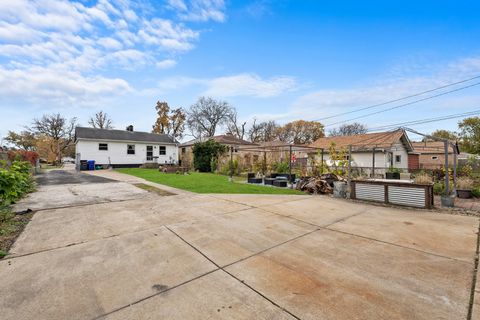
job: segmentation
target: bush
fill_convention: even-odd
[[[473,188],[472,191],[472,195],[477,198],[480,198],[480,186]]]
[[[9,151],[8,153],[8,157],[10,161],[24,161],[29,162],[32,166],[36,166],[36,162],[39,158],[39,154],[37,152],[31,151],[22,150],[18,150],[16,151]]]
[[[277,162],[272,165],[274,166],[272,166],[275,173],[288,173],[289,171],[289,163],[287,162]]]
[[[204,142],[195,143],[193,147],[194,163],[194,168],[201,172],[212,172],[212,169],[216,171],[216,167],[217,161],[219,156],[227,151],[226,146],[219,143],[213,140],[209,140]]]
[[[414,182],[417,184],[426,184],[428,185],[432,183],[432,177],[429,175],[425,173],[420,173],[415,176]]]
[[[34,184],[31,174],[31,166],[29,162],[21,161],[13,161],[9,167],[4,161],[0,166],[0,205],[7,205],[21,198],[24,194],[33,190]]]
[[[434,195],[444,195],[445,193],[445,184],[441,182],[436,182],[433,187],[433,191]]]

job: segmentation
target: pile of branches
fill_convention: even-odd
[[[329,194],[333,193],[333,183],[336,181],[344,181],[344,179],[332,173],[327,173],[316,177],[306,177],[302,178],[297,182],[296,187],[297,190],[305,191],[311,194]]]

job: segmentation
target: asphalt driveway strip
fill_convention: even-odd
[[[71,170],[50,170],[40,173],[36,178],[37,184],[41,186],[57,185],[78,184],[102,183],[106,183],[117,182],[114,180],[103,177],[92,175],[84,174],[84,173]]]

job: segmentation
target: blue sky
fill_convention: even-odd
[[[480,74],[480,26],[478,1],[277,1],[259,0],[247,1],[197,0],[139,1],[129,0],[49,1],[8,0],[0,3],[0,138],[10,130],[19,130],[44,113],[60,112],[70,117],[76,116],[81,124],[86,125],[89,116],[100,110],[107,111],[118,129],[132,123],[137,130],[149,131],[155,120],[154,104],[158,100],[165,100],[173,107],[189,107],[201,94],[228,101],[237,108],[241,118],[249,123],[255,118],[283,123],[298,119],[317,119],[411,94]],[[480,109],[480,86],[403,108],[362,119],[369,127],[439,116]],[[429,132],[437,128],[456,129],[457,119],[415,126],[418,130]],[[359,113],[323,121],[326,125],[363,114]]]

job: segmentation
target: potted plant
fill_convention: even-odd
[[[473,180],[467,177],[461,177],[457,179],[456,188],[457,186],[457,194],[458,198],[462,198],[464,199],[471,198],[472,196]]]
[[[386,172],[386,179],[395,179],[399,180],[400,178],[400,171],[399,169],[392,166],[392,167],[388,168],[390,169]]]

